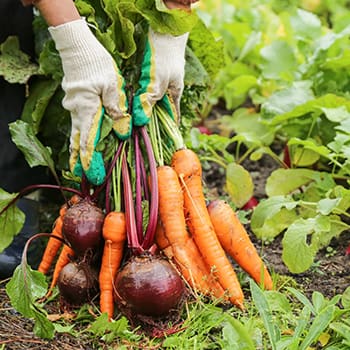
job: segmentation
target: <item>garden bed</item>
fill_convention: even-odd
[[[310,299],[313,292],[318,291],[329,299],[338,294],[342,294],[350,284],[350,272],[349,255],[346,255],[346,249],[350,241],[350,232],[344,232],[340,238],[332,241],[330,246],[319,252],[311,269],[301,274],[291,274],[283,263],[281,257],[282,252],[281,239],[278,237],[270,243],[264,245],[252,235],[253,241],[267,263],[271,271],[285,277],[287,285],[293,285]],[[6,280],[0,282],[0,349],[57,349],[61,350],[107,348],[104,342],[90,336],[88,332],[83,332],[78,336],[67,333],[58,333],[53,340],[40,339],[33,334],[33,321],[23,317],[12,308],[5,290]],[[264,189],[266,178],[276,166],[267,156],[257,163],[244,164],[250,171],[254,180],[255,194],[258,199],[264,198]],[[43,192],[41,216],[41,224],[44,231],[49,229],[58,210],[59,197],[53,197],[51,192]],[[212,166],[205,174],[205,181],[209,191],[215,192],[215,195],[222,193],[222,177],[218,168]],[[58,300],[49,303],[49,316],[56,320],[60,318],[69,322],[69,318],[75,315],[60,313]],[[91,321],[95,317],[93,307],[86,311],[91,317]],[[132,349],[139,348],[134,344],[125,343],[125,347]],[[145,344],[139,344],[140,349],[151,349],[152,346]],[[153,348],[161,348],[159,344]]]

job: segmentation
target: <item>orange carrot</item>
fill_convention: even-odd
[[[64,266],[68,264],[71,260],[74,255],[74,251],[67,245],[63,245],[63,247],[60,253],[55,266],[53,274],[51,283],[47,296],[50,295],[53,289],[56,285],[59,277],[59,275]]]
[[[56,256],[58,251],[62,245],[62,241],[53,237],[50,237],[46,246],[45,250],[38,268],[38,271],[42,272],[43,274],[47,274]],[[62,238],[62,228],[63,218],[66,212],[67,208],[65,205],[60,208],[60,215],[55,221],[53,230],[51,234],[58,237]]]
[[[158,248],[166,255],[168,259],[172,260],[174,256],[173,253],[172,248],[168,239],[165,234],[163,226],[160,220],[158,220],[156,229],[155,238],[155,242]]]
[[[48,241],[40,263],[38,269],[41,273],[47,274],[57,254],[63,243],[58,239],[51,237]],[[60,209],[59,216],[56,220],[53,228],[52,235],[62,238],[62,229],[63,219],[65,214],[67,210],[67,204],[64,204]],[[69,205],[77,203],[80,199],[80,197],[74,194],[68,203]]]
[[[182,185],[184,196],[184,205],[185,209],[188,213],[191,224],[189,228],[196,244],[204,260],[213,272],[221,285],[228,294],[229,299],[232,303],[240,308],[244,308],[243,306],[244,296],[236,274],[230,262],[217,237],[212,224],[206,207],[206,203],[203,191],[202,178],[202,169],[200,161],[197,155],[192,151],[188,149],[181,149],[174,153],[172,159],[172,165],[179,177]]]
[[[122,260],[124,244],[126,240],[126,227],[125,216],[123,212],[118,212],[112,211],[105,218],[103,226],[103,236],[105,241],[101,267],[99,275],[100,297],[100,309],[102,313],[107,312],[109,319],[113,318],[114,311],[113,288],[115,276]]]
[[[157,239],[162,245],[166,245],[166,239],[169,242],[174,259],[184,277],[194,289],[196,289],[205,294],[212,293],[218,297],[223,297],[223,290],[210,276],[209,268],[205,264],[201,256],[197,247],[187,232],[183,208],[184,200],[182,189],[176,173],[170,166],[161,166],[157,167],[159,195],[159,215],[164,231],[165,238],[161,236],[159,228],[157,234]]]
[[[217,199],[210,203],[207,208],[213,225],[218,238],[223,248],[237,263],[244,270],[258,283],[262,285],[270,291],[273,287],[273,283],[270,275],[265,265],[256,250],[247,232],[242,224],[237,217],[235,213],[228,203],[223,200]]]

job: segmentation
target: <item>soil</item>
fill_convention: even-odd
[[[281,260],[281,239],[277,238],[271,243],[262,247],[262,243],[251,236],[258,249],[263,247],[264,258],[270,269],[276,273],[293,278],[303,292],[310,298],[314,291],[318,291],[330,298],[337,294],[343,293],[350,284],[350,256],[345,253],[350,241],[350,232],[346,232],[337,240],[332,241],[329,247],[319,252],[311,269],[303,274],[291,275]],[[67,350],[104,348],[103,343],[92,345],[88,337],[84,338],[84,334],[77,338],[67,334],[57,335],[53,340],[48,341],[35,337],[32,332],[33,322],[21,316],[12,308],[5,291],[6,280],[0,282],[0,349],[54,349]],[[270,158],[264,156],[260,161],[253,163],[246,162],[245,166],[251,173],[255,186],[255,197],[260,199],[265,197],[264,189],[266,179],[276,166]],[[205,171],[205,182],[209,190],[215,195],[221,195],[223,191],[222,174],[214,165]],[[58,203],[57,199],[49,196],[43,199],[42,221],[48,225],[53,222],[58,209],[53,203]],[[53,306],[52,314],[57,312],[57,306]]]

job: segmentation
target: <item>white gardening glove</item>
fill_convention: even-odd
[[[139,89],[137,90],[133,100],[133,121],[135,125],[141,126],[147,124],[151,117],[153,107],[156,102],[161,100],[165,100],[166,104],[175,106],[175,118],[180,115],[180,99],[183,91],[184,85],[185,50],[188,37],[188,33],[178,36],[174,36],[167,34],[161,34],[154,31],[150,28],[148,34],[142,63],[141,74],[139,82]],[[167,103],[168,97],[170,100],[170,104]]]
[[[105,110],[114,122],[113,127],[119,137],[124,138],[129,137],[131,130],[131,118],[127,111],[127,100],[123,89],[124,81],[113,58],[95,37],[84,19],[78,19],[49,29],[62,61],[64,76],[62,83],[62,87],[65,92],[63,103],[64,108],[71,112],[72,125],[70,141],[70,167],[72,172],[80,177],[83,171],[90,182],[96,185],[101,184],[105,177],[105,169],[102,154],[94,150],[100,138],[100,129]]]

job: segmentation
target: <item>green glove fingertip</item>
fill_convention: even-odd
[[[105,178],[106,174],[105,168],[103,162],[103,158],[101,152],[94,152],[92,156],[91,165],[88,169],[84,170],[81,163],[80,157],[79,157],[74,166],[72,170],[73,174],[78,177],[81,178],[83,177],[83,173],[85,174],[89,182],[93,184],[94,185],[101,185],[103,182]]]
[[[92,155],[92,157],[89,168],[84,170],[84,172],[89,181],[90,182],[94,185],[101,185],[104,181],[106,174],[102,153],[94,151]]]
[[[140,86],[135,95],[133,101],[132,111],[133,117],[133,121],[134,125],[138,126],[142,126],[147,124],[151,118],[152,112],[152,106],[148,100],[147,96],[149,92],[149,87],[151,86],[154,79],[154,63],[151,46],[149,40],[147,40],[145,46],[143,59],[141,69],[141,75],[139,81]]]
[[[148,124],[150,120],[152,112],[152,107],[147,100],[147,96],[146,93],[144,93],[139,95],[135,95],[132,108],[133,120],[134,125],[138,126],[142,126]]]

